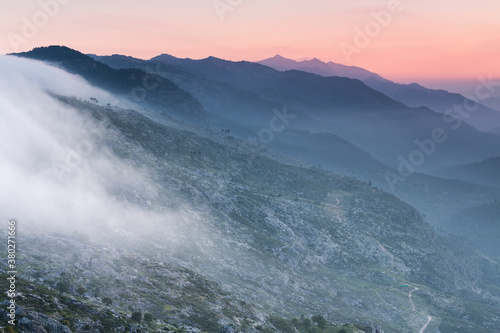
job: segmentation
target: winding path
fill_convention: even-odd
[[[412,293],[420,289],[418,287],[414,287],[414,289],[408,293],[409,300],[411,305],[414,312],[416,312],[416,308],[414,303],[412,299]],[[426,323],[419,331],[419,333],[424,333],[428,326],[431,322],[433,318],[432,316],[427,316],[427,320],[428,319]]]
[[[428,320],[426,324],[420,329],[419,333],[424,333],[428,325],[429,325],[433,318],[431,316],[427,316]]]
[[[412,293],[420,289],[417,287],[413,287],[415,288],[411,291],[410,291],[408,295],[410,303],[414,312],[416,311],[416,308],[412,299]]]
[[[390,257],[390,261],[391,269],[394,269],[395,257],[392,253],[387,250],[380,242],[371,236],[369,232],[365,230],[365,233],[370,237],[376,241],[379,247],[386,255]],[[409,291],[408,296],[413,312],[417,312],[416,307],[412,299],[412,294],[420,288],[413,286],[413,290]],[[419,331],[419,333],[425,333],[425,331],[431,322],[432,322],[433,318],[432,316],[427,316],[427,321],[423,327]],[[340,222],[344,222],[343,221],[337,209],[333,209],[333,211],[336,215]],[[340,200],[336,196],[337,206],[340,206]],[[333,204],[328,204],[324,204],[332,208]],[[301,198],[299,199],[310,201],[306,199]]]
[[[375,239],[375,240],[382,251],[386,254],[391,258],[391,268],[394,268],[394,262],[395,256],[386,249],[379,241]],[[414,292],[419,290],[419,288],[414,286],[413,285],[413,290],[409,291],[408,296],[413,312],[416,312],[416,307],[412,299],[412,295]],[[433,317],[431,316],[427,316],[427,321],[425,325],[419,330],[419,333],[425,333],[425,331],[433,319]],[[367,231],[365,231],[368,235],[368,236],[372,237],[371,236]]]

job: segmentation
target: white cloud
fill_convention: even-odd
[[[121,187],[132,195],[137,194],[154,199],[158,196],[159,187],[150,179],[148,170],[134,168],[115,156],[101,141],[106,135],[105,131],[97,135],[100,124],[53,97],[49,92],[86,100],[95,96],[101,103],[121,104],[120,100],[106,92],[91,86],[83,79],[52,66],[36,61],[8,56],[0,56],[0,153],[0,218],[5,221],[10,218],[18,218],[21,230],[23,223],[43,229],[65,231],[80,230],[93,234],[97,229],[106,230],[137,226],[130,232],[136,232],[160,225],[173,229],[175,223],[184,223],[190,217],[158,207],[153,208],[116,198],[111,189]]]

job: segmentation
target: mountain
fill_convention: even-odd
[[[439,144],[439,154],[429,154],[417,169],[421,171],[430,170],[454,164],[466,163],[485,158],[499,151],[500,139],[496,136],[482,133],[464,123],[459,119],[443,119],[442,115],[425,108],[410,108],[367,86],[359,80],[335,77],[324,77],[299,71],[280,72],[259,64],[244,62],[231,62],[211,57],[203,60],[178,59],[168,55],[161,55],[149,61],[143,61],[140,68],[159,69],[184,89],[190,92],[217,116],[237,122],[245,122],[261,128],[266,128],[273,117],[272,110],[276,108],[281,109],[286,106],[290,113],[297,116],[286,124],[286,128],[336,134],[386,164],[397,168],[400,164],[400,157],[405,158],[417,148],[415,140],[425,140],[430,137],[435,129],[442,128],[446,133],[447,139],[444,144]],[[126,64],[126,59],[115,57],[98,57],[112,67],[137,66],[137,59]]]
[[[3,74],[0,79],[2,111],[0,118],[2,143],[7,136],[12,144],[0,146],[2,185],[0,204],[2,219],[9,220],[11,237],[13,225],[26,231],[17,233],[19,273],[16,277],[18,328],[25,331],[100,331],[180,331],[215,332],[228,330],[286,332],[292,323],[292,316],[287,312],[287,319],[281,319],[251,305],[249,295],[240,291],[239,283],[253,289],[248,279],[252,272],[278,273],[272,264],[278,260],[262,261],[264,246],[249,252],[242,247],[254,234],[245,234],[241,228],[227,228],[227,208],[233,213],[232,205],[225,207],[227,191],[222,187],[227,183],[237,200],[243,196],[240,185],[225,175],[238,176],[231,167],[254,162],[257,169],[262,163],[266,172],[280,169],[279,164],[262,156],[253,158],[252,151],[230,140],[220,140],[217,134],[187,125],[165,125],[165,118],[156,113],[119,107],[123,101],[60,69],[36,61],[10,56],[0,58],[0,67]],[[302,308],[303,320],[292,325],[299,328],[310,319],[324,323],[318,313],[309,313]],[[13,267],[1,262],[2,287],[8,286],[7,273]],[[153,321],[140,322],[133,317],[138,311],[153,315]],[[280,298],[260,303],[258,307],[281,308]],[[0,309],[0,330],[4,330],[8,312],[7,307]],[[357,333],[364,326],[347,325],[345,329]],[[254,207],[251,197],[239,205]],[[246,300],[229,294],[230,286]],[[0,303],[10,305],[9,299],[5,294]],[[97,102],[88,103],[89,96],[99,97]],[[263,296],[270,293],[267,289],[255,291]],[[207,279],[209,266],[215,279]],[[261,285],[266,289],[270,282],[264,279]],[[256,269],[243,269],[246,264]],[[1,233],[7,237],[7,228]]]
[[[19,273],[26,308],[19,312],[23,325],[45,324],[67,331],[52,320],[81,330],[183,330],[210,332],[287,332],[326,331],[320,328],[321,317],[335,325],[330,331],[360,332],[370,325],[381,326],[385,332],[443,331],[498,332],[498,265],[458,238],[436,233],[417,210],[394,196],[353,178],[333,174],[318,167],[302,167],[288,157],[220,131],[187,123],[169,123],[162,115],[139,108],[118,106],[120,99],[105,105],[101,102],[89,103],[79,87],[77,96],[37,90],[37,82],[26,80],[23,89],[12,89],[3,99],[10,101],[1,116],[5,131],[14,127],[14,146],[0,145],[7,197],[0,201],[2,215],[16,207],[23,230],[18,241],[24,244]],[[16,58],[15,64],[34,69],[30,75],[61,73],[41,63]],[[343,146],[353,154],[355,149],[339,137],[318,135],[313,142],[336,140],[338,157]],[[138,311],[150,313],[156,318],[151,325],[134,323],[131,315]],[[73,76],[63,75],[65,86],[75,85]],[[7,88],[14,77],[2,76],[0,83]],[[361,151],[356,151],[358,159],[370,158]],[[76,164],[74,152],[79,152],[81,159]],[[1,265],[4,275],[7,269],[5,260]],[[52,166],[61,159],[55,174]],[[20,195],[27,200],[14,200]]]
[[[150,60],[154,62],[159,62],[169,64],[177,64],[196,71],[219,82],[231,84],[270,99],[283,98],[291,98],[291,102],[299,102],[295,99],[301,99],[308,102],[317,99],[317,104],[332,103],[335,108],[346,107],[356,110],[367,108],[375,108],[379,109],[383,107],[395,108],[401,105],[386,96],[367,87],[359,81],[346,78],[325,78],[299,71],[279,72],[262,65],[248,62],[233,62],[211,57],[202,60],[180,59],[173,61],[171,56],[161,55]],[[324,84],[323,89],[318,89],[318,84]],[[270,87],[274,87],[274,91],[268,91]]]
[[[38,47],[30,51],[11,55],[49,62],[63,68],[69,72],[83,76],[88,81],[96,86],[117,94],[126,96],[133,102],[144,102],[148,105],[164,113],[172,113],[181,118],[192,117],[202,119],[206,117],[203,108],[200,103],[187,92],[181,89],[171,81],[165,78],[135,69],[122,69],[116,70],[81,53],[63,46]]]
[[[286,316],[308,313],[323,313],[331,320],[359,323],[375,321],[390,331],[405,331],[419,329],[425,322],[424,312],[439,316],[442,327],[457,327],[465,324],[483,328],[471,313],[471,319],[458,319],[455,308],[442,305],[441,297],[452,297],[453,303],[474,309],[486,302],[477,293],[471,294],[481,281],[494,281],[488,270],[488,261],[460,243],[442,240],[414,209],[394,197],[353,179],[287,165],[255,152],[250,144],[228,137],[209,139],[209,132],[200,134],[159,124],[132,110],[112,110],[64,98],[64,102],[112,126],[107,134],[115,152],[140,165],[149,165],[155,184],[175,192],[175,201],[186,202],[195,207],[204,207],[206,241],[198,240],[186,230],[178,250],[167,242],[161,228],[150,231],[145,237],[162,261],[172,257],[210,279],[218,282],[237,297],[260,306],[260,310]],[[400,288],[403,283],[418,286],[419,292],[414,295],[421,307],[414,313],[408,301],[408,291]],[[482,312],[487,322],[496,309],[487,306]],[[158,209],[164,204],[154,199],[152,209]],[[358,306],[352,306],[355,299],[363,300]],[[439,271],[435,269],[436,261],[440,263]],[[191,238],[196,246],[190,246]]]
[[[358,79],[362,81],[370,78],[374,78],[385,81],[382,77],[377,74],[359,67],[352,66],[348,66],[332,62],[325,63],[316,58],[309,60],[297,61],[283,57],[279,55],[274,56],[274,57],[259,61],[257,63],[273,68],[279,71],[298,70],[312,73],[323,76],[334,76]]]
[[[424,106],[441,113],[453,112],[457,117],[461,114],[454,110],[457,107],[464,109],[466,105],[476,105],[472,100],[461,95],[443,90],[428,89],[416,83],[408,84],[400,84],[386,79],[376,74],[360,68],[351,66],[346,66],[330,62],[326,63],[317,59],[299,62],[276,55],[278,56],[257,62],[280,71],[295,70],[299,70],[325,76],[342,76],[361,80],[368,86],[390,97],[411,107],[419,107]],[[500,121],[500,112],[484,105],[478,102],[473,113],[465,111],[468,114],[460,117],[469,124],[480,130],[490,132],[494,132]]]
[[[492,97],[490,97],[490,98],[484,101],[483,100],[483,104],[495,110],[500,110],[500,97],[496,96]]]
[[[466,112],[461,117],[464,121],[480,130],[493,133],[500,122],[500,112],[456,93],[452,93],[442,90],[429,89],[415,83],[409,84],[400,84],[389,81],[382,81],[370,78],[363,81],[369,86],[387,95],[396,100],[400,101],[409,106],[414,107],[424,106],[441,113],[450,113],[458,116],[462,112]],[[468,111],[471,107],[473,111]],[[454,111],[457,109],[461,111]]]
[[[487,186],[492,186],[500,188],[500,157],[492,157],[479,162],[449,167],[437,170],[434,174],[441,177],[451,179],[458,179]]]
[[[118,55],[94,57],[114,68],[138,68],[160,74],[170,79],[197,98],[207,111],[207,125],[214,130],[230,129],[231,135],[244,140],[254,142],[257,147],[271,148],[283,155],[293,158],[296,165],[323,169],[343,175],[352,176],[395,194],[421,211],[433,225],[440,225],[459,209],[472,202],[479,204],[489,202],[500,194],[497,189],[415,173],[409,177],[401,177],[394,160],[398,157],[381,159],[378,153],[391,154],[394,148],[406,136],[411,143],[418,137],[413,127],[419,123],[410,119],[403,123],[397,109],[392,113],[380,108],[371,115],[358,111],[351,114],[357,118],[351,121],[343,120],[338,113],[330,122],[319,120],[304,111],[313,107],[314,100],[306,102],[307,96],[299,98],[303,106],[291,105],[297,93],[287,93],[287,100],[272,102],[262,93],[244,88],[251,73],[237,74],[231,82],[217,79],[208,74],[196,60],[180,59],[165,55],[160,57],[166,61],[147,61]],[[476,139],[478,132],[470,127],[454,138],[457,154],[462,159],[470,159],[466,151],[477,150]],[[287,113],[296,116],[277,131],[270,131],[270,121],[284,111],[283,104]],[[452,160],[444,147],[438,145],[436,153],[447,165]],[[223,60],[211,59],[215,67],[213,73],[220,67],[227,66],[240,67],[239,63],[227,63]],[[254,65],[257,71],[263,70],[270,79],[283,74],[259,65]],[[354,81],[363,90],[372,91],[357,80],[340,79],[346,86]],[[440,119],[435,120],[435,128],[424,122],[428,133],[439,126]],[[492,135],[478,134],[485,137],[478,142],[496,141]],[[410,145],[400,150],[407,155],[417,147]],[[393,125],[380,124],[381,119],[376,119],[375,115],[385,119]],[[380,100],[387,100],[393,105],[400,105],[383,96]],[[322,78],[307,73],[304,78]],[[352,126],[360,121],[367,122],[362,126]],[[275,92],[280,85],[267,88]],[[325,103],[324,109],[330,104],[335,105],[335,101]],[[420,110],[406,109],[419,115]],[[377,142],[377,136],[378,137],[391,137]],[[322,90],[321,85],[317,84],[315,89]],[[358,91],[353,86],[353,95]],[[244,63],[241,67],[252,65]],[[451,130],[452,135],[459,134]],[[202,68],[193,69],[194,65]],[[349,94],[344,99],[349,100]]]

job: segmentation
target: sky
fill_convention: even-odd
[[[18,1],[0,0],[0,54],[26,51],[38,46],[65,45],[83,52],[102,55],[121,54],[147,59],[162,53],[198,59],[213,56],[230,60],[261,60],[278,54],[293,59],[317,57],[322,60],[357,66],[376,72],[387,78],[403,83],[420,82],[432,87],[447,86],[447,82],[458,90],[457,82],[467,82],[471,88],[480,76],[500,78],[499,56],[500,52],[500,0],[359,0],[355,1],[333,0],[152,0],[145,1],[127,0],[32,0]]]

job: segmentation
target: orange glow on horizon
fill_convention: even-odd
[[[307,3],[296,0],[278,0],[272,3],[262,0],[244,1],[222,15],[214,7],[212,1],[151,0],[147,6],[131,0],[122,0],[119,5],[109,1],[89,0],[85,2],[54,0],[63,3],[32,37],[24,38],[22,31],[26,21],[33,23],[43,10],[37,2],[9,3],[1,14],[3,39],[0,40],[0,53],[26,51],[38,46],[65,45],[83,52],[102,55],[123,54],[145,59],[164,53],[178,57],[198,59],[210,56],[237,61],[241,60],[258,61],[279,54],[292,59],[316,57],[323,60],[362,67],[395,81],[408,82],[423,80],[471,80],[490,75],[500,78],[500,67],[497,60],[500,53],[500,25],[496,13],[500,12],[500,1],[485,0],[480,3],[460,3],[450,0],[444,0],[437,3],[430,0],[411,1],[401,0],[399,10],[386,17],[389,0],[372,0],[369,6],[361,3],[335,3],[325,0],[314,0]],[[356,36],[361,31],[370,31],[366,45],[356,44]],[[341,47],[343,43],[354,47],[358,50],[347,58]],[[22,37],[13,42],[13,35]]]

